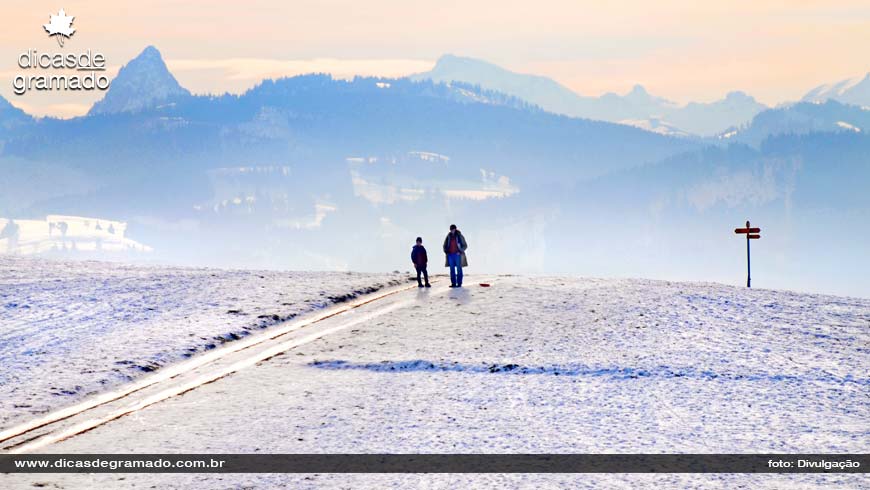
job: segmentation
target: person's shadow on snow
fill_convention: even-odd
[[[456,302],[461,305],[466,304],[471,302],[471,293],[467,289],[463,288],[453,288],[448,291],[448,298]]]

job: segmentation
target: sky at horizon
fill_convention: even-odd
[[[6,25],[0,33],[0,95],[33,115],[67,117],[83,114],[103,93],[51,92],[13,95],[12,79],[23,72],[17,65],[18,54],[28,51],[76,53],[89,49],[105,53],[111,75],[148,45],[157,46],[179,83],[195,93],[241,92],[267,78],[325,71],[344,78],[356,74],[395,77],[428,70],[440,55],[447,53],[483,59],[514,71],[549,76],[580,94],[624,93],[640,83],[651,93],[680,103],[713,101],[734,90],[743,90],[770,106],[797,99],[817,85],[864,76],[870,69],[866,54],[870,41],[870,4],[866,0],[806,1],[741,0],[719,4],[675,1],[639,2],[540,1],[536,3],[486,0],[472,3],[446,0],[435,5],[420,2],[320,0],[222,2],[195,0],[182,3],[158,0],[131,7],[104,0],[61,2],[35,1],[4,6]],[[77,31],[62,49],[41,27],[61,8],[74,18]]]

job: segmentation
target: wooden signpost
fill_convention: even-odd
[[[746,245],[747,247],[747,287],[751,287],[751,279],[750,256],[750,240],[755,239],[761,239],[761,228],[754,228],[750,227],[750,223],[747,219],[745,228],[739,228],[735,229],[735,234],[745,234],[747,239]]]

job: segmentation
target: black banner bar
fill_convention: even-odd
[[[870,455],[866,454],[380,454],[67,454],[34,454],[20,455],[0,454],[0,473],[866,473],[870,463]]]

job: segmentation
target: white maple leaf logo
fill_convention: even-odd
[[[66,15],[64,10],[60,9],[58,15],[50,15],[50,23],[42,25],[49,34],[49,36],[55,36],[60,46],[63,47],[64,37],[68,38],[76,31],[71,25],[75,17]]]

